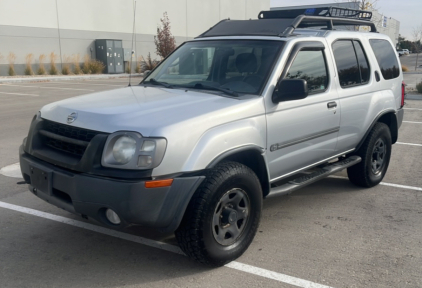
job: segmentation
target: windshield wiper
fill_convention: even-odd
[[[158,81],[153,78],[152,77],[149,81],[149,83],[153,84],[154,85],[159,85],[163,86],[167,88],[173,88],[173,86],[165,82]]]
[[[216,90],[232,96],[239,96],[237,92],[233,91],[232,90],[219,87],[217,87],[200,83],[198,83],[194,85],[193,88],[200,89]]]

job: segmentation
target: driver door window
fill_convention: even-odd
[[[323,92],[327,89],[328,85],[328,75],[326,63],[324,55],[322,49],[317,51],[299,51],[288,72],[285,78],[288,79],[303,79],[307,81],[309,94],[314,94]]]

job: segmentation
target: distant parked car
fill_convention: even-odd
[[[402,50],[397,50],[398,55],[400,56],[405,55],[409,55],[410,53],[408,49],[400,49]]]

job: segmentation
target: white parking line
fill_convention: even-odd
[[[70,88],[52,87],[34,86],[19,85],[7,84],[2,84],[5,86],[23,87],[28,88],[33,88],[50,89],[67,90],[71,90],[88,91],[94,91],[96,90],[84,89],[78,89]]]
[[[406,189],[418,191],[422,191],[422,188],[413,186],[410,186],[397,184],[382,182],[381,181],[380,185],[389,186],[393,187]],[[330,178],[343,179],[349,180],[348,179],[348,177],[333,175],[332,175],[328,177]]]
[[[179,247],[161,242],[113,230],[87,223],[52,214],[24,207],[15,205],[0,201],[0,207],[11,210],[39,217],[62,223],[92,231],[114,237],[137,243],[182,255],[184,254]],[[305,280],[287,275],[234,261],[224,265],[226,267],[277,281],[304,288],[332,288],[332,287]]]
[[[411,123],[418,124],[422,124],[422,122],[408,121],[402,121],[405,123]]]
[[[409,110],[422,110],[422,109],[416,108],[404,108],[402,109]]]
[[[55,81],[53,82],[45,82],[42,84],[60,84],[77,85],[90,85],[107,86],[124,87],[128,85],[120,85],[102,84],[97,83],[81,82],[72,82],[74,83],[60,82]]]
[[[4,92],[0,92],[2,94],[16,95],[23,96],[40,96],[36,94],[32,94],[18,93]]]
[[[407,143],[400,142],[396,142],[395,144],[404,145],[417,146],[421,146],[422,148],[422,144]]]

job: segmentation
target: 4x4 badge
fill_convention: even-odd
[[[68,115],[67,119],[67,123],[70,124],[74,122],[77,118],[78,117],[78,113],[76,112],[71,113],[70,115]]]

